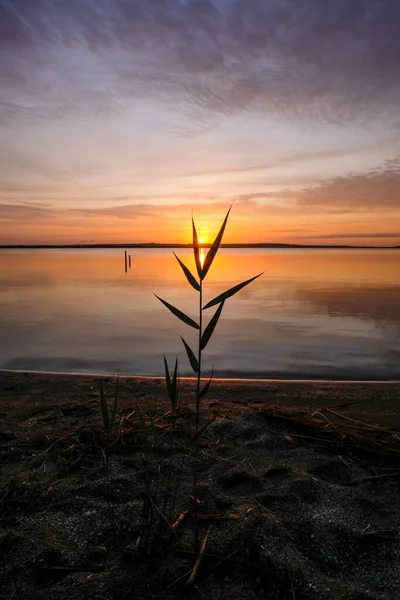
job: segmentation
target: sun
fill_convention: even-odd
[[[202,244],[204,243],[205,239],[203,236],[200,236],[199,239],[199,243]]]

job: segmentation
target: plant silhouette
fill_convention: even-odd
[[[196,433],[198,429],[201,399],[207,394],[213,376],[213,372],[205,385],[201,388],[202,368],[202,354],[213,334],[222,313],[225,301],[237,293],[246,286],[263,274],[261,273],[245,281],[238,284],[222,293],[203,306],[203,283],[212,265],[221,243],[232,206],[228,210],[219,232],[205,257],[203,265],[201,264],[200,249],[195,223],[192,216],[193,244],[194,256],[198,279],[174,252],[174,254],[188,282],[199,295],[198,310],[198,320],[196,321],[177,308],[155,294],[158,299],[177,317],[186,324],[198,331],[198,339],[197,350],[196,354],[182,336],[182,340],[191,366],[197,378],[195,403],[196,417]],[[203,328],[203,315],[204,311],[215,306],[219,306],[205,328]],[[167,388],[170,381],[167,361],[164,356]]]

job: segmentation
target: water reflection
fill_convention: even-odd
[[[203,267],[205,258],[205,252],[203,248],[201,246],[200,248],[200,261],[201,267]]]
[[[265,271],[265,275],[227,302],[215,335],[206,352],[206,369],[214,365],[218,375],[329,377],[400,377],[400,365],[399,252],[387,250],[280,250],[223,250],[217,257],[206,279],[205,302],[231,286],[261,271]],[[183,334],[191,341],[192,332],[165,310],[152,293],[157,293],[195,318],[196,293],[187,283],[171,250],[147,250],[131,250],[131,268],[125,274],[123,250],[62,250],[0,251],[0,368],[6,368],[162,374],[162,356],[164,352],[180,358],[182,372],[190,373],[178,334]],[[195,272],[193,257],[189,250],[178,250],[179,257]]]
[[[311,303],[315,312],[325,312],[332,317],[343,315],[374,321],[378,324],[385,322],[400,325],[400,285],[372,287],[370,284],[360,288],[356,283],[347,287],[341,286],[329,289],[323,288],[316,289],[302,288],[297,290],[297,298],[304,303]]]

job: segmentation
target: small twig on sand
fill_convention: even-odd
[[[216,568],[228,560],[233,559],[231,558],[240,552],[240,550],[236,550],[226,557],[223,557],[220,561],[216,563],[214,568]]]
[[[394,471],[396,472],[382,474],[373,476],[366,476],[359,480],[360,482],[375,481],[373,480],[387,479],[400,477],[400,471]]]
[[[380,426],[374,425],[356,420],[341,414],[334,411],[329,408],[324,409],[330,413],[338,417],[351,422],[361,425],[361,426],[380,431],[384,431],[390,433],[394,433],[389,430],[385,428]]]
[[[171,526],[173,530],[174,530],[180,526],[186,518],[188,514],[188,513],[187,509],[186,511],[180,513],[180,514],[176,520]]]
[[[192,571],[190,570],[185,573],[185,574],[181,576],[177,579],[172,582],[168,587],[167,589],[171,589],[170,588],[175,586],[178,582],[185,578],[189,575],[190,575]]]
[[[345,408],[352,405],[357,404],[359,404],[359,401],[355,400],[357,401],[351,401],[343,403],[336,404],[330,405],[327,407],[325,407],[329,409],[336,408]]]
[[[54,442],[51,445],[38,455],[39,456],[41,456],[47,453],[57,444],[67,438],[71,436],[71,433],[69,433],[59,438]]]
[[[345,435],[347,434],[343,434],[324,414],[319,411],[315,411],[312,415],[313,417],[316,415],[318,415],[324,419],[341,438],[342,439],[343,439],[348,436]]]
[[[207,532],[204,538],[196,561],[186,585],[193,585],[195,581],[203,556],[205,551],[208,539],[210,529],[211,525],[207,528]]]

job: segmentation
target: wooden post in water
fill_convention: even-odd
[[[127,272],[127,252],[125,249],[124,254],[125,268],[125,272]]]
[[[128,256],[129,264],[129,268],[131,268],[131,255]]]

